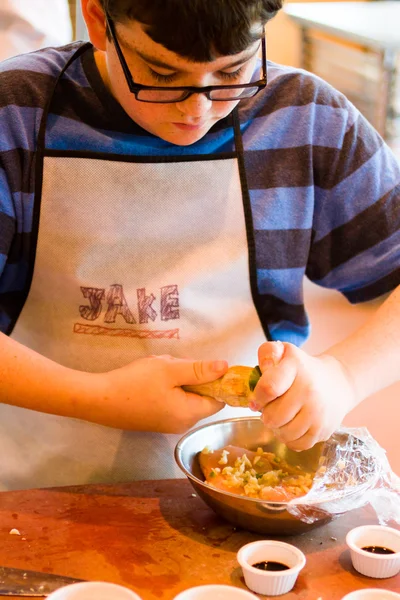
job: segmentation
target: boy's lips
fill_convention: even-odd
[[[188,131],[192,131],[197,130],[203,127],[205,123],[204,122],[193,124],[178,122],[176,122],[172,124],[174,125],[180,129]]]

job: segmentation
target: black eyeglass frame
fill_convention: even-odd
[[[106,14],[106,24],[109,30],[128,86],[131,93],[135,95],[136,100],[147,103],[158,103],[162,104],[182,102],[195,93],[205,94],[208,99],[212,101],[223,101],[221,102],[244,100],[255,96],[260,90],[265,88],[267,84],[267,67],[266,52],[265,31],[261,39],[262,57],[262,78],[254,82],[219,86],[208,86],[204,87],[188,86],[151,86],[135,83],[117,38],[114,21]],[[143,90],[166,91],[182,91],[184,95],[177,100],[145,100],[138,97],[139,92]],[[245,96],[242,98],[216,98],[210,97],[211,92],[215,90],[222,90],[250,88],[251,87],[259,89],[251,96]]]

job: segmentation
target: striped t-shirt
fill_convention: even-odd
[[[345,97],[319,78],[301,70],[268,63],[268,86],[255,97],[240,104],[239,110],[250,199],[255,249],[254,269],[260,319],[268,326],[273,338],[301,345],[309,334],[309,324],[303,301],[303,280],[305,276],[321,286],[338,290],[352,302],[366,301],[392,290],[400,281],[400,168],[392,153],[376,132]],[[51,48],[13,58],[0,64],[0,330],[10,334],[21,310],[25,296],[30,263],[34,258],[32,250],[32,224],[37,177],[35,159],[40,120],[60,72],[81,42],[57,49]],[[190,146],[176,146],[145,131],[133,122],[107,90],[95,65],[93,47],[70,65],[56,88],[48,119],[46,147],[53,150],[149,156],[190,155],[230,152],[234,146],[230,117],[216,124],[203,139]]]

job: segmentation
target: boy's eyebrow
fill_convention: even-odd
[[[140,58],[152,65],[158,67],[173,71],[183,72],[181,70],[164,62],[160,60],[150,56],[137,49],[134,49]],[[256,50],[233,62],[227,65],[222,66],[224,70],[240,65],[246,62],[252,58],[259,50],[259,45]]]

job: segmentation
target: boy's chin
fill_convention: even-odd
[[[197,142],[202,138],[203,138],[205,134],[201,134],[203,135],[199,136],[195,139],[185,141],[183,140],[166,140],[169,141],[175,145],[185,147],[183,146],[188,146],[192,145]]]
[[[180,131],[175,128],[165,131],[155,134],[164,140],[175,145],[180,146],[189,146],[195,143],[203,138],[208,132],[212,125],[200,128],[194,131]]]

